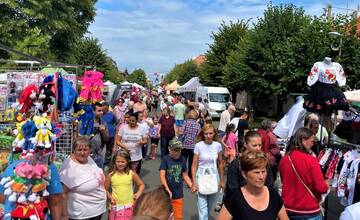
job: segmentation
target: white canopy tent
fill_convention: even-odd
[[[201,86],[200,80],[199,77],[194,77],[192,78],[187,82],[183,85],[178,88],[177,90],[179,93],[190,92],[196,92],[196,89],[200,86]]]
[[[136,83],[131,84],[136,87],[142,89],[140,90],[144,90],[146,89],[142,86]]]
[[[130,85],[131,86],[133,84],[127,81],[124,81],[124,82],[119,85]]]

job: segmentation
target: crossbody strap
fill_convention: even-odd
[[[318,203],[319,202],[315,195],[313,193],[304,182],[299,175],[291,159],[290,155],[288,155],[288,158],[292,167],[293,170],[298,178],[306,189],[315,200]]]

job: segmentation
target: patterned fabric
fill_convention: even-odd
[[[317,81],[328,84],[334,84],[338,81],[339,86],[344,86],[346,83],[346,78],[345,73],[342,67],[339,63],[333,62],[329,65],[328,65],[323,62],[316,62],[313,66],[308,76],[307,83],[310,86],[314,85]]]
[[[132,218],[133,212],[133,207],[131,206],[112,206],[110,211],[109,214],[109,220],[130,220]]]
[[[188,119],[190,120],[186,120],[184,127],[183,135],[184,139],[184,148],[187,149],[194,149],[195,141],[197,135],[200,131],[201,127],[199,123],[192,119]]]

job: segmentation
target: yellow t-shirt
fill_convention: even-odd
[[[129,174],[123,173],[125,174],[120,174],[116,173],[112,176],[111,177],[111,183],[112,195],[113,197],[116,201],[116,205],[132,205],[133,203],[133,186],[132,171],[129,171]]]

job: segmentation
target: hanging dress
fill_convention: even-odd
[[[307,84],[311,87],[311,91],[305,98],[303,107],[308,111],[313,112],[324,113],[328,113],[334,110],[349,110],[349,105],[344,94],[339,87],[345,85],[346,79],[344,71],[342,67],[339,63],[333,62],[329,65],[322,62],[316,62],[313,66],[307,80]],[[336,81],[338,84],[340,86],[336,86]]]

